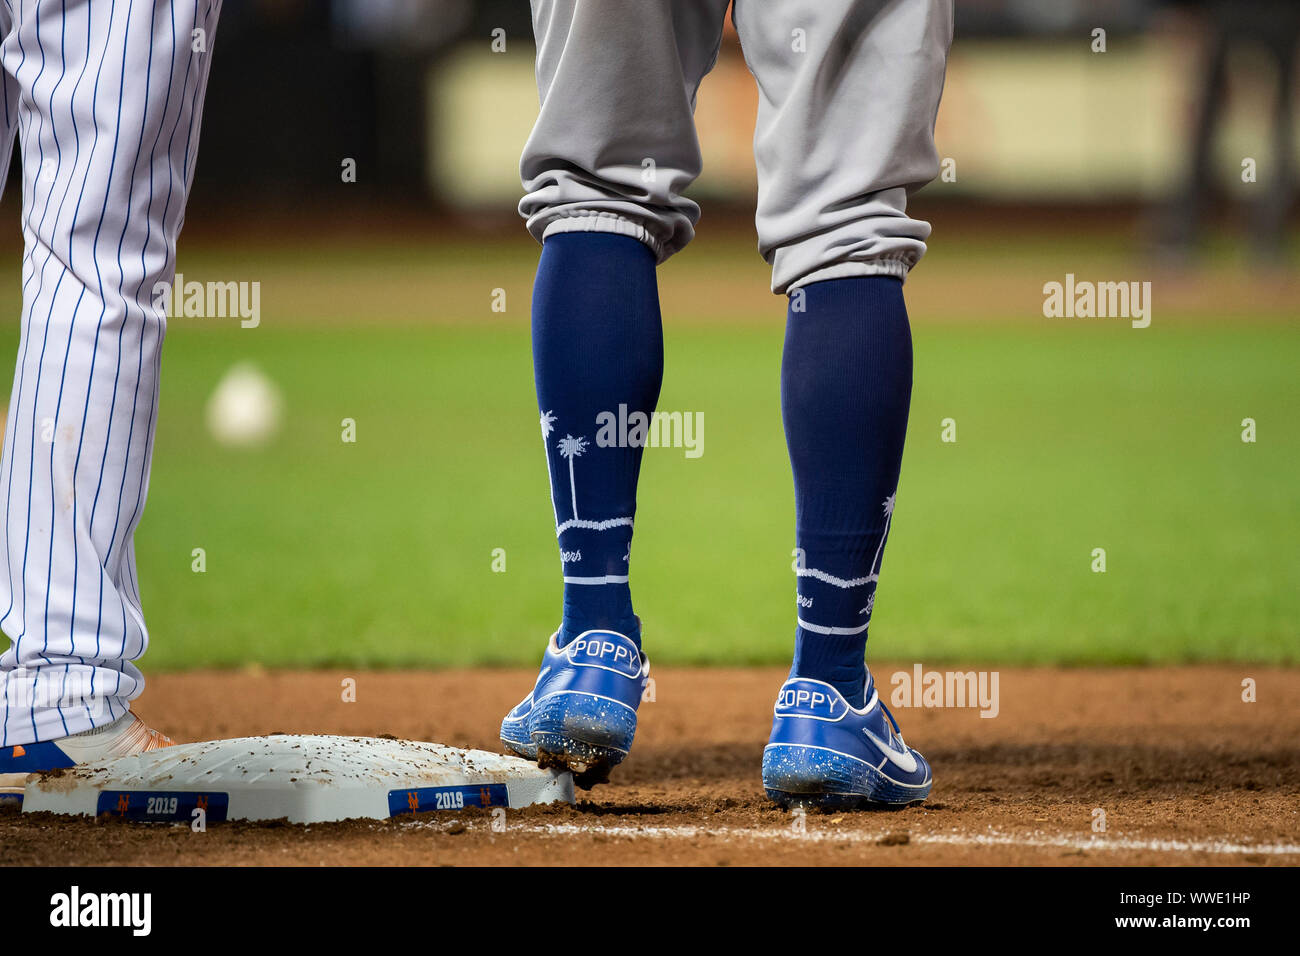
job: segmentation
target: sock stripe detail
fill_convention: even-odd
[[[801,618],[797,618],[797,623],[799,627],[809,632],[823,635],[848,636],[864,633],[868,628],[870,622],[854,627],[828,627],[807,622]]]
[[[602,576],[564,576],[562,581],[566,584],[589,585],[624,584],[629,583],[629,575],[606,575]]]
[[[805,568],[796,571],[796,577],[809,577],[845,589],[861,586],[870,583],[878,582],[879,576],[876,572],[864,577],[849,579],[840,578],[817,569]]]
[[[570,529],[592,530],[599,531],[609,530],[616,527],[633,527],[633,518],[629,516],[597,521],[581,519],[570,519],[557,526],[556,531],[557,536]]]

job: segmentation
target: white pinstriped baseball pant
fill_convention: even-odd
[[[21,150],[23,254],[21,336],[0,464],[0,627],[12,643],[0,658],[0,747],[50,739],[100,726],[120,716],[144,684],[135,662],[148,644],[135,569],[133,535],[145,504],[158,399],[159,363],[166,319],[152,303],[155,283],[170,282],[197,152],[199,125],[221,0],[13,0],[0,7],[1,182],[16,135]]]

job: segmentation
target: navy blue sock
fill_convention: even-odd
[[[534,370],[564,579],[563,615],[559,638],[561,646],[587,629],[612,629],[640,641],[628,583],[630,550],[637,483],[646,431],[638,422],[653,413],[661,386],[663,367],[662,331],[653,252],[637,239],[605,232],[561,233],[545,240],[536,278],[532,306]]]
[[[900,279],[873,275],[812,283],[791,298],[782,365],[782,409],[796,495],[796,543],[801,552],[797,583],[798,622],[792,675],[826,681],[839,689],[855,707],[864,705],[864,658],[868,627],[899,476],[912,384],[912,346]]]

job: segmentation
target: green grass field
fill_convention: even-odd
[[[533,664],[559,613],[559,573],[534,399],[526,317],[533,246],[522,243],[442,254],[417,246],[397,256],[329,250],[182,250],[186,277],[261,278],[263,325],[250,330],[222,320],[175,320],[166,343],[155,469],[136,552],[153,643],[144,667]],[[904,469],[873,629],[871,654],[896,659],[991,663],[1300,662],[1300,385],[1300,330],[1293,314],[1225,313],[1220,322],[1183,322],[1168,310],[1141,332],[1113,320],[1068,324],[964,299],[957,253],[915,277],[916,388]],[[664,268],[668,366],[660,408],[704,412],[704,455],[689,461],[679,448],[645,453],[632,586],[653,658],[664,663],[767,663],[786,660],[793,630],[792,494],[777,401],[783,306],[763,291],[767,273],[747,242],[715,243],[713,257]],[[203,406],[223,371],[242,359],[254,361],[283,391],[286,420],[279,440],[259,450],[224,450],[205,431]],[[1001,280],[1026,285],[1032,302],[1044,278],[1067,270],[1049,265]],[[510,307],[504,317],[487,309],[492,287],[506,288]],[[11,368],[17,334],[7,327],[0,364]],[[940,421],[956,419],[957,443],[940,442]],[[1242,443],[1240,422],[1257,420],[1258,442]],[[341,441],[342,419],[357,420],[356,444]],[[1093,548],[1106,549],[1107,573],[1091,571]],[[192,550],[206,549],[207,572],[191,572]],[[959,301],[960,321],[947,319],[942,297]],[[506,549],[506,571],[491,570],[495,548]],[[1041,262],[1043,251],[1027,243],[1026,259]]]

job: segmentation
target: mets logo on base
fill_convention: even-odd
[[[222,822],[226,820],[229,800],[227,792],[100,791],[96,809],[97,815],[107,814],[116,818],[137,821],[153,821],[166,822],[181,821],[190,822],[196,809],[203,809],[206,822]]]
[[[508,806],[508,793],[505,783],[423,788],[390,791],[388,797],[390,817],[408,813],[431,812],[480,807]]]

